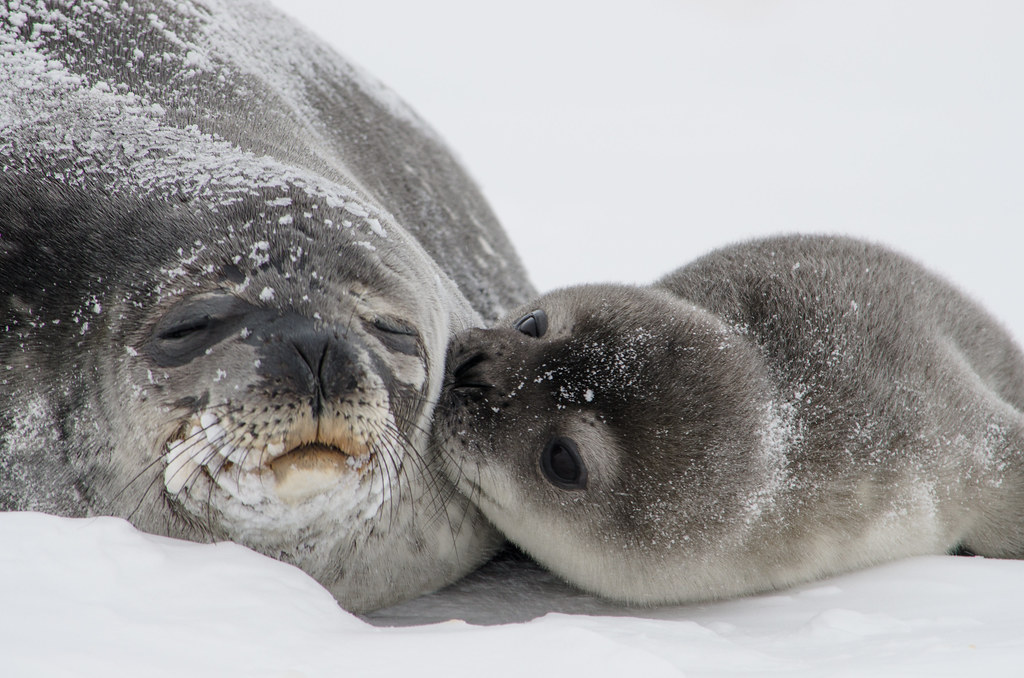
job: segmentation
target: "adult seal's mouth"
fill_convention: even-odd
[[[338,479],[345,473],[364,473],[370,461],[369,453],[359,456],[351,456],[340,448],[318,444],[307,444],[294,449],[270,461],[269,465],[276,482],[275,491],[282,500],[291,503],[295,503],[319,494],[336,484]]]
[[[297,504],[326,492],[348,477],[360,478],[371,470],[374,440],[339,433],[321,440],[287,445],[279,439],[269,441],[264,447],[253,447],[254,436],[244,434],[244,426],[229,420],[223,420],[212,412],[205,412],[181,426],[178,434],[166,443],[164,483],[169,494],[174,497],[191,492],[198,481],[212,482],[222,490],[243,501],[253,504],[271,495],[288,504]]]

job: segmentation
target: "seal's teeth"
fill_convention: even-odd
[[[272,457],[276,457],[282,454],[285,448],[283,442],[268,442],[266,446],[266,450],[268,454]]]
[[[224,457],[225,461],[234,464],[240,465],[244,468],[243,462],[246,458],[247,448],[240,448],[228,445],[224,445],[220,450],[221,455]]]
[[[220,453],[229,461],[236,464],[241,463],[245,456],[246,448],[240,448],[229,445],[226,445],[221,448]]]
[[[196,426],[192,426],[191,430],[190,428],[188,439],[193,438],[203,432],[203,428]]]
[[[265,501],[265,490],[261,479],[247,474],[221,473],[214,476],[214,480],[219,487],[243,503],[250,506],[256,506]]]
[[[208,426],[203,426],[207,441],[212,444],[216,443],[226,435],[226,430],[215,421],[214,423]]]
[[[233,495],[237,495],[238,491],[238,478],[236,473],[220,473],[213,475],[213,479],[216,484],[224,490]]]
[[[177,495],[199,467],[187,453],[175,451],[178,446],[174,446],[166,457],[167,463],[164,472],[164,484],[169,493]]]
[[[227,461],[228,460],[219,453],[212,453],[203,461],[203,465],[211,475],[216,475]]]
[[[214,414],[210,412],[204,412],[200,418],[200,424],[202,428],[207,429],[216,425],[219,424],[219,418]]]
[[[195,446],[193,442],[182,441],[169,441],[167,445],[165,459],[168,465],[181,464],[191,459],[195,452]]]
[[[247,471],[251,471],[259,468],[263,459],[263,455],[259,451],[252,448],[244,448],[236,451],[236,458],[231,460],[236,463],[240,464],[241,468]]]

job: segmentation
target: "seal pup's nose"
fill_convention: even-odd
[[[487,380],[481,368],[490,358],[482,351],[476,351],[462,357],[452,372],[450,386],[453,391],[485,390],[494,387]]]

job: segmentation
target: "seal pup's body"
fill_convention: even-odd
[[[149,532],[197,540],[232,540],[300,566],[324,584],[350,611],[368,610],[437,588],[476,567],[502,539],[438,472],[427,447],[431,417],[441,385],[445,350],[451,332],[492,319],[532,294],[520,264],[483,198],[431,130],[393,95],[265,4],[147,0],[26,3],[0,15],[0,433],[0,509],[120,516]]]
[[[457,336],[449,351],[449,381],[435,431],[445,445],[448,473],[507,537],[566,580],[592,592],[631,603],[658,604],[714,599],[779,588],[905,556],[946,553],[958,549],[993,557],[1024,556],[1024,357],[1006,332],[984,311],[945,282],[904,257],[870,244],[841,238],[793,237],[752,242],[717,251],[647,287],[593,285],[552,292],[514,312],[491,330],[469,330]]]

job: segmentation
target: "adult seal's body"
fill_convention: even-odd
[[[97,2],[41,2],[0,9],[0,450],[0,509],[123,516],[145,531],[197,540],[229,539],[298,565],[323,582],[348,609],[367,611],[437,587],[475,567],[501,540],[438,472],[427,441],[450,332],[493,319],[531,294],[522,269],[484,200],[437,139],[397,98],[261,3],[151,1]]]
[[[996,558],[1024,555],[1024,359],[1012,340],[983,310],[923,268],[883,248],[845,239],[798,237],[753,242],[712,253],[649,287],[589,286],[554,292],[517,310],[494,330],[469,330],[453,340],[449,380],[435,432],[446,441],[448,472],[507,536],[552,570],[578,586],[625,602],[655,604],[711,599],[773,589],[904,556],[946,553],[960,548]]]

